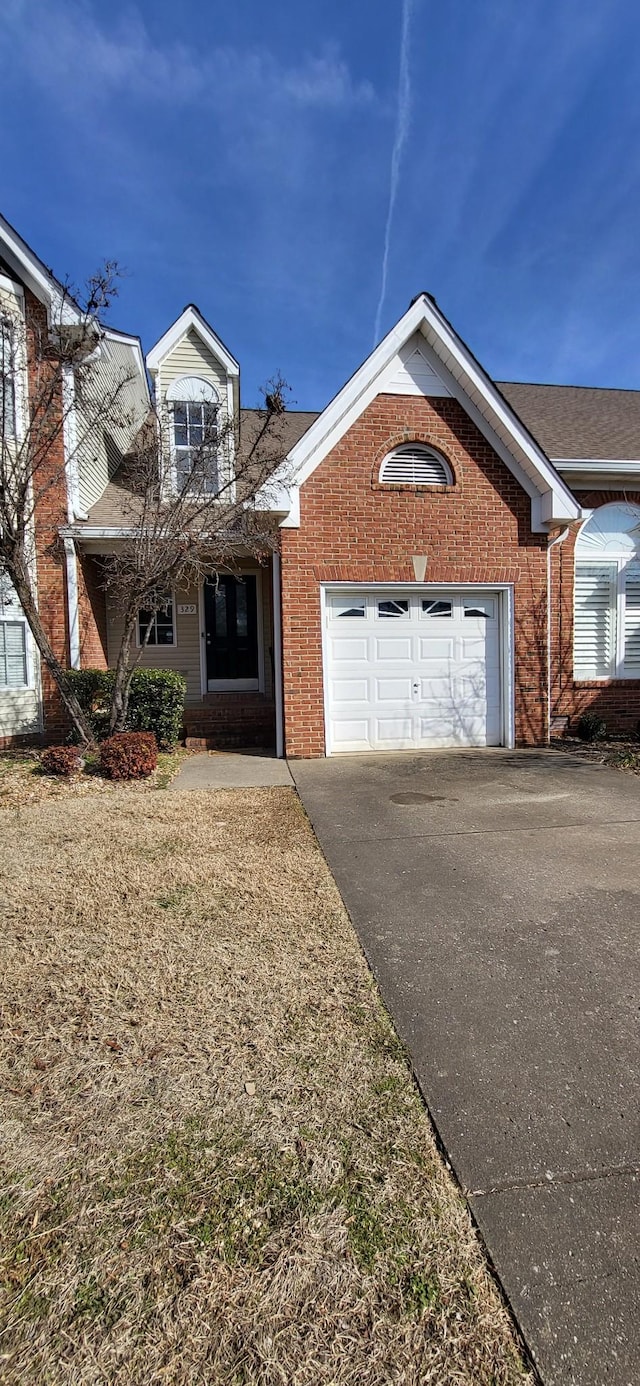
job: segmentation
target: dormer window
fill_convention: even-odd
[[[381,465],[379,473],[379,483],[390,485],[425,486],[453,485],[453,475],[448,464],[435,449],[421,443],[417,442],[399,446],[386,456]]]
[[[198,377],[182,377],[172,382],[167,392],[167,406],[169,414],[172,454],[176,489],[192,491],[197,494],[215,494],[220,488],[219,467],[219,430],[218,426],[219,396],[211,383]]]

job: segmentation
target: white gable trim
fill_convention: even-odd
[[[191,329],[196,333],[223,367],[228,376],[239,377],[239,364],[230,354],[199,312],[193,305],[189,305],[147,354],[147,366],[152,375],[156,374],[163,360]]]
[[[542,531],[551,523],[565,522],[580,518],[580,506],[543,451],[447,321],[431,298],[423,294],[418,297],[400,320],[331,402],[289,454],[288,465],[296,471],[296,487],[301,486],[383,388],[385,371],[409,340],[419,331],[425,339],[421,351],[440,379],[457,398],[505,463],[530,495],[532,502],[532,528]],[[290,518],[283,523],[291,526],[295,522]]]
[[[27,286],[37,299],[46,306],[50,317],[52,312],[58,319],[61,311],[63,323],[76,323],[81,316],[79,308],[61,285],[13,227],[0,214],[0,242],[3,257],[13,271]]]
[[[426,344],[421,334],[415,334],[394,357],[383,373],[380,385],[380,392],[409,396],[447,397],[452,393],[427,358],[424,348]]]

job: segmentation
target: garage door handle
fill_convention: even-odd
[[[414,693],[418,693],[420,690],[420,683],[419,681],[415,681],[412,686],[413,690]]]

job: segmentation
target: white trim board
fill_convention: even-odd
[[[295,490],[303,484],[377,395],[385,390],[385,382],[390,366],[392,378],[403,349],[417,334],[421,334],[420,353],[449,393],[455,396],[531,497],[532,527],[536,532],[545,532],[549,524],[574,520],[580,518],[580,508],[572,493],[544,452],[448,322],[431,296],[422,293],[292,449],[286,464],[295,472]],[[283,523],[285,527],[295,527],[296,521],[293,512]]]

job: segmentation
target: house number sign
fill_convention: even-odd
[[[197,609],[195,604],[178,604],[178,614],[185,615],[195,615]]]

